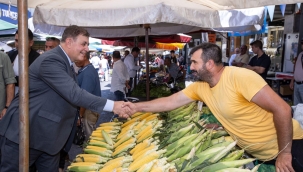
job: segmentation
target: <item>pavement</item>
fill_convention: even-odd
[[[111,77],[109,77],[109,81],[104,81],[100,82],[101,90],[101,96],[104,98],[111,99],[109,100],[114,100],[115,98],[114,94],[111,91],[110,93],[111,83]],[[65,166],[67,167],[73,160],[78,154],[82,153],[82,149],[80,146],[73,144],[70,151],[69,152],[69,160],[66,161]],[[96,126],[99,126],[99,124],[110,121],[113,115],[113,113],[111,112],[102,112],[102,113],[99,117],[98,122],[97,120]]]

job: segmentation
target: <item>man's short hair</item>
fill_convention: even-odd
[[[54,37],[46,37],[46,41],[53,41],[59,44],[60,44],[60,40],[58,38]]]
[[[261,51],[263,48],[263,43],[259,40],[257,40],[252,42],[249,44],[252,46],[258,47]]]
[[[120,52],[118,51],[113,51],[113,58],[118,59],[122,58],[121,57]]]
[[[203,61],[203,62],[207,62],[207,61],[212,59],[213,60],[215,64],[222,64],[222,52],[220,47],[215,44],[209,43],[201,43],[201,44],[195,47],[190,51],[190,55],[191,55],[197,51],[201,49],[202,51],[202,52],[201,56],[200,56]]]
[[[131,52],[135,52],[140,53],[140,49],[137,47],[133,47]]]
[[[64,33],[63,33],[61,41],[64,42],[65,42],[67,38],[73,38],[74,40],[78,37],[76,36],[82,35],[87,37],[91,36],[90,35],[87,30],[76,25],[72,25],[65,28]]]
[[[171,50],[170,53],[175,53],[175,51],[173,50]]]
[[[28,39],[29,41],[33,40],[33,36],[34,37],[32,32],[29,28],[28,30]],[[18,29],[15,33],[15,35],[18,34]]]
[[[124,53],[128,55],[129,54],[129,50],[125,50],[125,52]]]

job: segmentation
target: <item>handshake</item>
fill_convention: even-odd
[[[115,101],[113,110],[114,114],[118,114],[120,116],[118,117],[124,118],[128,118],[135,113],[139,111],[138,107],[137,105],[139,104],[130,103],[132,102]]]

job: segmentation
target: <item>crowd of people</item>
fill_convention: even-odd
[[[138,47],[132,48],[131,52],[126,52],[123,60],[119,51],[114,51],[110,60],[105,58],[104,54],[99,55],[89,52],[88,45],[89,34],[85,29],[72,25],[65,29],[61,41],[54,38],[46,39],[45,52],[39,56],[31,51],[32,41],[29,29],[29,58],[31,62],[29,68],[29,121],[30,125],[29,136],[29,163],[31,171],[40,171],[51,172],[63,170],[62,162],[70,148],[77,124],[82,117],[83,119],[87,136],[95,129],[96,120],[103,111],[113,112],[123,118],[127,118],[137,112],[160,112],[172,110],[194,101],[201,101],[205,103],[230,135],[238,141],[238,145],[259,160],[275,165],[278,171],[303,171],[303,130],[297,121],[293,119],[290,106],[270,88],[264,80],[270,64],[270,59],[262,49],[262,42],[257,40],[250,44],[255,55],[250,61],[246,54],[247,46],[243,45],[241,49],[230,64],[235,66],[225,66],[222,61],[222,51],[217,45],[209,43],[203,43],[191,49],[191,68],[196,81],[181,91],[170,96],[157,99],[151,101],[135,103],[123,101],[126,95],[130,93],[136,71],[142,68],[137,59],[140,52]],[[23,113],[19,111],[19,103],[20,97],[17,90],[15,90],[19,74],[16,65],[18,65],[18,48],[7,55],[0,51],[0,61],[3,67],[0,85],[0,111],[0,172],[6,172],[19,171],[19,115]],[[169,77],[176,78],[180,77],[180,67],[184,62],[181,57],[177,58],[174,51],[171,51],[171,56],[164,59],[157,59],[158,66],[167,65]],[[295,77],[289,86],[295,89],[296,96],[295,103],[302,103],[302,87],[303,79],[301,73],[303,69],[301,52],[295,65]],[[116,97],[115,101],[102,98],[98,72],[107,73],[112,68],[111,90]],[[18,32],[16,32],[15,41],[18,46]],[[79,68],[76,73],[74,66]]]

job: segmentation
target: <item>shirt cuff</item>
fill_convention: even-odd
[[[105,111],[112,112],[114,107],[114,101],[108,99],[104,107],[103,111]]]

